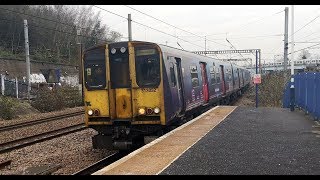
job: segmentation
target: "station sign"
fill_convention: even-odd
[[[261,84],[261,74],[254,74],[253,80],[254,84]]]

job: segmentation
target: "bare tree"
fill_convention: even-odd
[[[308,50],[301,50],[303,51],[299,54],[299,58],[302,59],[306,59],[310,57],[311,57],[311,55]]]
[[[32,60],[51,61],[56,61],[70,63],[77,63],[77,48],[76,44],[77,38],[77,29],[81,28],[81,41],[86,48],[96,44],[111,42],[120,40],[121,34],[114,31],[110,31],[110,27],[103,23],[100,13],[93,11],[92,6],[80,6],[58,5],[0,5],[0,17],[4,19],[0,19],[0,48],[13,54],[19,54],[23,55],[23,20],[28,19],[29,33],[30,53]]]

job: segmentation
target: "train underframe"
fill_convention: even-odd
[[[140,146],[146,143],[144,137],[156,137],[161,136],[164,128],[163,126],[158,124],[156,125],[145,125],[141,124],[137,125],[132,125],[129,120],[114,120],[113,125],[103,126],[93,126],[91,127],[100,133],[92,138],[93,148],[98,149],[109,149],[126,150],[135,148]]]
[[[147,124],[132,125],[130,120],[113,120],[113,125],[94,125],[88,126],[94,129],[99,133],[92,138],[93,148],[98,149],[128,150],[136,148],[148,143],[162,135],[172,130],[208,110],[214,106],[219,105],[227,105],[235,101],[238,97],[242,95],[244,91],[248,89],[249,84],[241,89],[231,93],[225,95],[225,96],[215,99],[204,106],[200,106],[189,111],[187,111],[182,115],[178,117],[171,121],[172,123],[165,126],[159,124],[145,125]]]

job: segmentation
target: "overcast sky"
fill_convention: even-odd
[[[284,11],[285,7],[289,7],[289,43],[291,40],[291,5],[131,5],[127,6],[123,5],[98,5],[99,7],[127,18],[130,13],[133,21],[132,28],[133,40],[147,41],[159,43],[191,51],[205,50],[205,35],[207,39],[206,44],[206,50],[222,50],[231,49],[231,44],[237,49],[261,49],[262,60],[267,62],[271,61],[275,58],[280,59],[279,55],[283,55],[284,23],[285,15]],[[294,38],[297,42],[294,48],[298,50],[309,46],[316,45],[315,43],[297,43],[300,42],[318,42],[320,39],[320,17],[320,5],[294,5]],[[128,34],[128,24],[126,19],[97,8],[93,7],[96,11],[101,11],[103,22],[113,30],[120,32],[125,37],[121,40],[127,40]],[[129,8],[131,7],[176,27],[175,28]],[[232,54],[230,55],[218,55],[219,58],[243,58],[238,54]],[[318,54],[319,49],[314,49],[320,46],[316,46],[308,51],[313,55]],[[138,23],[154,28],[165,33],[159,32],[139,24]],[[243,54],[244,57],[255,58],[252,54]],[[300,52],[296,52],[294,57],[298,57]],[[230,44],[226,41],[226,37],[229,40]],[[179,42],[181,47],[177,46]],[[171,36],[179,36],[177,38]]]

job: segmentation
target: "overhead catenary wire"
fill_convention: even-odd
[[[23,14],[28,16],[45,20],[62,24],[67,26],[74,27],[76,26],[74,25],[70,25],[70,24],[57,21],[41,17],[29,14],[22,12],[12,10],[0,7],[0,9],[6,10],[9,11],[20,14]],[[199,47],[204,48],[204,47],[198,45],[185,40],[180,38],[156,29],[135,21],[132,22],[134,22],[141,25],[157,31],[171,36],[189,43]],[[99,7],[95,5],[93,5],[93,6],[105,11],[109,13],[113,14],[122,18],[127,19],[127,18],[116,13],[114,13],[103,8]],[[49,30],[61,32],[62,33],[70,34],[72,33],[57,30],[44,27],[38,26],[40,28],[45,28]],[[88,29],[88,27],[86,28],[77,26],[79,27],[77,28]],[[90,36],[79,35],[84,37],[88,37]],[[101,40],[103,39],[98,39]],[[107,40],[102,40],[105,41]],[[36,26],[35,24],[34,26]]]
[[[290,37],[293,36],[293,35],[301,30],[312,23],[313,22],[318,18],[320,17],[320,15],[317,16],[306,24],[292,34],[291,33]]]
[[[180,28],[170,24],[164,21],[154,17],[141,11],[127,5],[123,5],[138,12],[152,18],[168,25],[177,29],[181,30],[190,34],[194,34],[193,35],[201,38],[205,38],[204,37],[193,33]],[[285,10],[280,10],[282,11],[277,11],[277,12],[270,15],[271,16],[278,14],[284,11]],[[215,33],[217,34],[206,35],[208,36],[220,34],[226,34],[224,33]],[[217,42],[210,40],[212,39],[207,39],[207,40],[212,42],[217,43]],[[245,24],[245,25],[253,23],[254,22],[252,22]],[[266,17],[262,17],[263,20]],[[228,39],[232,39],[234,38],[230,38]],[[224,45],[222,46],[226,46],[228,45]],[[221,45],[223,44],[218,43]],[[278,34],[277,36],[279,36]],[[186,35],[185,37],[187,37]]]
[[[186,32],[190,34],[193,34],[195,36],[203,38],[203,37],[193,33],[180,28],[170,24],[166,22],[152,16],[141,11],[127,5],[123,5],[138,12],[154,19],[170,26],[180,30]]]
[[[133,22],[137,24],[148,28],[159,32],[167,35],[178,39],[191,44],[199,47],[203,48],[205,48],[201,46],[193,43],[184,39],[180,38],[179,37],[165,32],[151,27],[142,23],[138,22],[134,20],[130,20]],[[127,18],[118,14],[105,9],[97,6],[95,5],[93,5],[93,6],[98,8],[107,12],[118,16],[122,18],[127,19]]]
[[[197,35],[197,34],[187,31],[176,26],[170,24],[164,21],[154,17],[141,11],[131,7],[127,5],[123,5],[138,12],[152,18],[165,24],[180,30],[188,33],[201,38],[206,38],[203,36]],[[209,39],[207,39],[207,40],[212,42],[223,46],[228,46],[211,40]]]
[[[275,34],[273,35],[268,35],[254,36],[247,36],[239,37],[231,38],[233,37],[228,37],[228,39],[246,39],[255,38],[266,37],[270,38],[268,37],[277,37],[285,35],[283,34]],[[226,40],[222,38],[220,39],[213,39],[216,40]]]
[[[249,27],[246,25],[250,24],[255,23],[264,19],[268,17],[270,17],[281,13],[285,11],[283,10],[280,11],[277,11],[277,12],[270,15],[265,16],[258,19],[245,24],[240,26],[241,27],[237,28],[237,31],[239,31],[239,29],[244,29]],[[233,31],[229,31],[227,32],[231,32]]]
[[[310,41],[315,40],[320,38],[320,36],[318,36],[316,37],[305,41],[308,41],[306,42]]]
[[[233,48],[233,49],[237,50],[231,42],[226,38],[226,40]],[[239,51],[239,53],[243,58],[243,56]]]
[[[52,22],[59,23],[59,24],[69,26],[74,28],[76,26],[64,22],[50,19],[41,17],[23,12],[13,10],[0,7],[0,9],[20,14],[23,14],[32,17],[41,19]],[[196,41],[190,41],[180,38],[184,36],[175,36],[169,33],[164,32],[141,23],[136,21],[131,21],[145,27],[146,27],[170,36],[174,37],[178,39],[199,47],[204,48],[204,47],[194,43],[192,43]],[[56,29],[53,29],[41,26],[30,24],[30,26],[34,26],[40,28],[48,29],[49,30],[72,35],[76,35],[74,33]],[[310,21],[293,33],[297,33],[317,20],[320,16],[320,15],[318,15]],[[280,33],[279,35],[275,35],[257,36],[240,37],[234,38],[229,37],[228,39],[252,38],[263,37],[281,36],[281,34]],[[94,5],[94,7],[96,7],[102,10],[106,11],[110,13],[118,16],[127,20],[127,17],[122,16],[116,13],[114,13],[103,8],[97,7],[99,6]],[[172,27],[182,30],[182,31],[190,33],[195,35],[195,36],[203,38],[203,37],[188,31],[186,31],[178,27],[172,25]],[[246,24],[249,24],[262,20],[263,17],[253,21]],[[77,28],[85,29],[92,28],[88,27],[79,27]],[[90,38],[93,36],[89,36],[81,35],[79,36]],[[214,39],[207,39],[208,42],[212,42],[217,43],[211,40],[213,40]],[[309,35],[304,37],[305,38],[311,36],[311,35],[316,33],[317,32],[313,32],[313,33]],[[163,23],[170,25],[172,24],[170,24],[163,21]],[[281,11],[276,13],[274,14],[277,14],[283,12]],[[106,41],[105,39],[101,39],[97,38],[100,40]],[[310,46],[312,47],[318,45],[317,43],[316,45]],[[221,45],[226,46],[228,45],[221,44]],[[224,34],[222,33],[216,33],[219,34]],[[151,16],[154,18],[156,17]],[[160,19],[157,20],[161,21]],[[308,48],[303,48],[305,49],[309,48],[307,47]],[[282,47],[282,42],[281,45]]]
[[[311,48],[312,47],[320,45],[320,43],[310,46],[308,46],[308,47],[297,50],[292,53],[294,53],[307,49]],[[289,54],[291,54],[290,52]]]
[[[299,40],[302,39],[309,37],[312,35],[313,35],[320,32],[318,29],[317,31],[313,32],[312,33],[307,35],[308,36],[301,37],[296,38],[299,39]]]
[[[191,42],[178,37],[178,36],[173,35],[159,30],[143,24],[133,20],[131,21],[133,22],[140,25],[154,30],[170,36],[178,39],[189,43],[196,46],[203,48],[205,47],[198,45]]]

